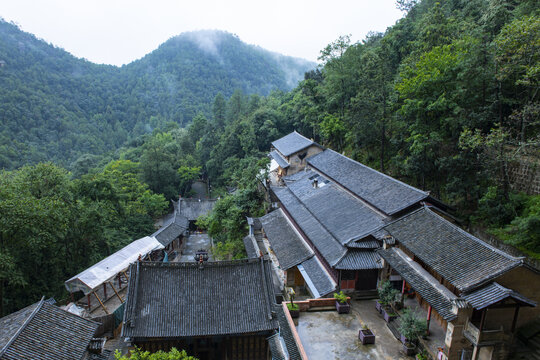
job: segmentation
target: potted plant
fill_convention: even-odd
[[[359,338],[363,345],[370,344],[374,344],[375,342],[375,336],[369,328],[368,328],[365,324],[361,330],[359,330]]]
[[[290,303],[287,303],[287,307],[292,318],[298,318],[300,313],[298,304],[294,304],[295,292],[293,288],[289,288],[288,293],[290,301]]]
[[[414,312],[409,309],[406,309],[403,314],[400,318],[400,323],[398,329],[402,337],[403,344],[403,348],[404,352],[408,355],[414,355],[419,337],[426,332],[427,326],[426,321],[418,318]]]
[[[339,314],[345,313],[349,313],[350,311],[350,305],[347,301],[347,296],[342,292],[344,291],[340,291],[340,293],[334,293],[334,297],[336,300],[335,305],[337,310]]]
[[[417,359],[415,360],[428,360],[428,356],[426,351],[424,350],[420,351],[422,352],[416,354],[415,358]]]
[[[397,296],[400,292],[398,290],[394,289],[389,281],[383,281],[380,285],[378,289],[379,299],[376,306],[383,316],[385,321],[389,322],[395,319],[397,315],[393,310],[390,305],[395,301]]]

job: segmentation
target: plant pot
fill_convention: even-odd
[[[403,335],[400,334],[400,342],[401,340],[402,344],[405,344],[409,342],[407,338]]]
[[[289,311],[291,318],[298,318],[300,313],[300,310],[298,309],[296,310],[289,310]]]
[[[404,343],[406,344],[403,344],[403,351],[407,356],[411,356],[415,355],[416,351],[416,346],[412,344],[408,343]]]
[[[361,341],[363,345],[370,344],[374,344],[375,342],[375,336],[370,329],[362,329],[360,330],[359,331],[359,338]]]
[[[376,310],[380,313],[381,313],[382,309],[383,306],[381,302],[377,301],[376,300],[375,306]]]
[[[346,303],[339,303],[337,300],[335,303],[336,309],[339,314],[344,314],[342,313],[348,314],[350,311],[350,304]]]
[[[393,311],[392,309],[387,307],[383,307],[382,309],[382,313],[385,321],[388,323],[392,321],[398,317],[397,314],[393,313]]]

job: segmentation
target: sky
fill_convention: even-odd
[[[198,0],[8,0],[0,0],[0,17],[18,24],[22,29],[77,56],[98,63],[121,65],[143,57],[168,39],[183,32],[206,29],[224,30],[237,35],[244,42],[286,55],[317,61],[320,50],[340,36],[350,34],[353,42],[360,41],[371,31],[383,32],[403,15],[395,6],[395,0]]]

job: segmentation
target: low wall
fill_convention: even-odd
[[[299,301],[293,301],[295,302],[293,303],[298,305],[301,312],[308,311],[308,309],[310,309],[319,307],[321,308],[335,305],[336,299],[334,298],[320,298],[318,299],[311,299]],[[350,301],[350,297],[347,297],[347,300]],[[291,302],[286,302],[289,303]]]

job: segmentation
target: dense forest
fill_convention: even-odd
[[[221,197],[212,213],[198,222],[216,239],[217,258],[243,257],[244,253],[242,238],[247,233],[245,216],[259,216],[265,211],[262,194],[257,190],[257,177],[268,162],[266,155],[272,141],[294,130],[340,152],[415,186],[426,190],[455,208],[454,214],[466,225],[477,225],[533,257],[540,257],[540,196],[515,192],[509,179],[509,164],[519,156],[535,164],[539,163],[540,131],[540,8],[535,0],[451,0],[443,2],[398,0],[405,16],[384,33],[372,33],[362,42],[352,44],[346,34],[321,50],[320,67],[306,73],[299,85],[290,91],[273,91],[265,96],[249,94],[248,90],[222,91],[194,115],[189,123],[168,118],[149,132],[124,138],[128,142],[118,142],[118,150],[109,152],[88,151],[70,166],[70,172],[50,163],[34,165],[2,173],[0,192],[1,241],[0,246],[0,289],[5,313],[36,300],[42,294],[63,297],[62,282],[93,261],[152,227],[152,219],[166,211],[167,199],[190,195],[190,182],[201,177],[209,180],[213,196]],[[144,111],[140,123],[151,119]],[[107,136],[117,136],[113,128]]]
[[[128,141],[172,123],[185,127],[198,112],[209,114],[211,101],[220,92],[229,98],[236,88],[248,94],[268,95],[272,89],[290,90],[301,80],[304,72],[314,68],[315,64],[299,59],[282,56],[242,42],[239,38],[229,33],[217,31],[201,31],[181,34],[168,40],[157,49],[141,59],[120,67],[94,64],[74,56],[39,39],[0,19],[0,168],[11,169],[27,164],[43,161],[54,161],[67,167],[86,154],[99,154],[117,149]]]

